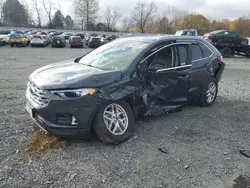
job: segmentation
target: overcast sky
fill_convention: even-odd
[[[191,12],[201,13],[210,19],[225,19],[223,18],[233,19],[242,16],[248,16],[250,13],[250,0],[154,0],[158,8],[157,12],[160,13],[167,9],[168,5]],[[117,6],[124,16],[129,16],[131,12],[137,1],[138,0],[99,0],[100,10],[99,15],[102,15],[105,8],[107,7]],[[64,15],[69,14],[74,18],[73,1],[75,0],[59,0],[61,3],[62,11]],[[148,2],[151,0],[140,0],[143,2]],[[29,5],[30,0],[25,0]],[[56,2],[58,0],[52,0]],[[101,17],[98,18],[101,19]]]

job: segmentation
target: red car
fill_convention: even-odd
[[[70,47],[72,48],[75,47],[79,48],[83,48],[84,45],[83,42],[82,38],[79,36],[73,36],[69,38]]]

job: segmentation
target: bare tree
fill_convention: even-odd
[[[49,27],[53,26],[52,25],[52,12],[54,8],[54,2],[53,4],[52,0],[42,0],[42,4],[45,11],[48,17],[49,23]]]
[[[124,17],[122,21],[122,31],[127,32],[129,32],[131,27],[130,21],[128,17]]]
[[[132,21],[135,27],[139,32],[144,33],[147,26],[152,20],[152,16],[153,16],[156,10],[156,6],[154,2],[152,1],[151,3],[137,2],[136,6],[135,6],[133,11],[132,12]]]
[[[158,25],[159,25],[158,32],[163,33],[171,33],[175,30],[178,23],[183,20],[183,19],[187,13],[185,11],[181,10],[178,9],[173,6],[168,6],[168,7],[159,18]]]
[[[75,0],[74,4],[75,9],[75,13],[81,20],[81,25],[82,31],[84,27],[84,23],[86,23],[86,27],[88,31],[92,23],[96,20],[98,11],[99,11],[99,1],[97,0]]]
[[[0,24],[2,20],[3,22],[3,17],[2,8],[4,1],[5,0],[0,0]]]
[[[32,0],[32,5],[33,9],[37,16],[37,25],[40,29],[42,25],[41,16],[41,11],[39,7],[39,1],[37,0]]]
[[[61,4],[59,0],[57,0],[58,7],[58,11],[59,9],[62,14]]]
[[[108,7],[107,6],[106,11],[104,15],[105,19],[105,23],[108,31],[110,31],[114,30],[115,27],[117,23],[121,17],[122,15],[119,11],[117,7],[110,8]]]
[[[33,14],[33,12],[30,8],[29,4],[25,1],[23,1],[23,7],[26,13],[26,14],[28,21],[27,26],[31,26],[34,25]]]

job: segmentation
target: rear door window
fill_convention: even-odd
[[[192,61],[194,61],[198,60],[203,59],[203,52],[198,44],[191,44],[192,52]]]
[[[234,32],[230,32],[230,36],[234,36],[234,37],[238,36],[238,34]]]
[[[207,48],[203,43],[199,43],[199,47],[201,48],[203,54],[203,58],[206,58],[211,56],[212,54],[212,52],[209,48],[208,50],[208,46]]]

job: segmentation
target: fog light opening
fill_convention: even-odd
[[[77,125],[78,123],[75,117],[73,116],[72,115],[72,120],[71,125]]]

